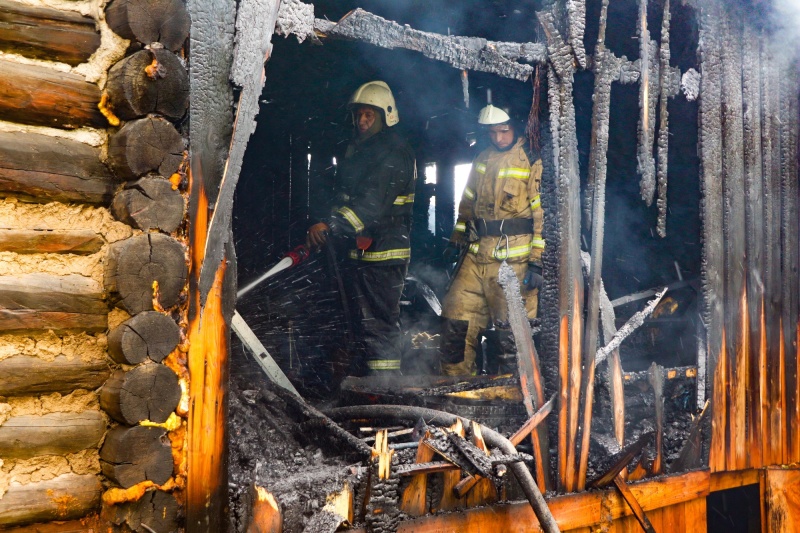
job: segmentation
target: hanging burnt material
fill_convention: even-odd
[[[541,96],[541,66],[537,64],[534,68],[534,75],[531,81],[532,83],[533,94],[532,103],[526,125],[525,134],[529,142],[529,151],[534,154],[539,154],[541,149],[540,134],[540,128],[541,126],[539,117]]]
[[[558,281],[558,294],[548,293],[555,300],[551,303],[559,314],[542,318],[552,326],[558,324],[557,340],[554,347],[559,355],[558,379],[559,403],[558,456],[558,485],[561,490],[574,491],[576,483],[576,459],[578,420],[578,404],[580,392],[583,285],[579,244],[580,240],[580,190],[573,94],[574,69],[571,48],[559,34],[553,12],[536,13],[546,35],[551,68],[548,69],[548,95],[550,110],[550,124],[556,185],[553,197],[553,210],[557,215],[551,219],[554,227],[545,226],[546,252],[552,248],[557,258],[555,264],[550,263],[552,256],[545,263],[545,269],[555,266],[555,272],[545,271],[545,279]]]
[[[658,210],[657,227],[657,232],[660,237],[666,237],[667,194],[668,152],[669,141],[668,112],[668,96],[672,74],[670,70],[670,4],[669,0],[665,0],[663,14],[659,55],[660,69],[660,97],[659,126],[657,144],[657,183],[658,189],[657,206]]]
[[[461,70],[461,78],[463,97],[464,103],[466,108],[468,109],[470,105],[469,84],[468,78],[468,74],[467,70]]]
[[[586,0],[567,0],[566,6],[567,8],[568,28],[568,41],[579,67],[584,70],[587,65],[587,60],[585,50],[583,44],[585,30],[586,12]]]
[[[647,22],[647,8],[648,0],[639,0],[638,33],[640,48],[640,83],[639,100],[640,114],[638,126],[637,171],[641,175],[640,188],[641,196],[648,206],[652,203],[655,191],[655,163],[653,155],[653,143],[655,128],[655,113],[658,96],[659,64],[656,58],[657,44],[651,40]]]
[[[762,80],[760,74],[760,52],[761,42],[757,30],[749,24],[744,24],[742,85],[743,101],[747,103],[743,110],[745,205],[746,263],[747,324],[749,360],[748,371],[751,378],[746,389],[747,420],[749,447],[747,453],[751,467],[763,466],[761,438],[752,438],[763,433],[762,400],[765,389],[766,369],[765,364],[766,350],[761,350],[765,332],[761,325],[764,300],[764,249],[765,243],[764,202],[762,178],[762,147],[761,124],[762,103],[760,89]]]

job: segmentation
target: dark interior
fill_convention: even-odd
[[[327,40],[322,45],[275,36],[273,55],[268,63],[257,128],[248,147],[234,205],[234,226],[240,287],[260,276],[288,250],[304,242],[306,229],[321,216],[335,173],[334,158],[341,158],[353,131],[346,103],[352,91],[367,80],[385,80],[395,93],[401,120],[397,127],[415,149],[418,169],[410,274],[428,284],[441,299],[449,275],[441,256],[454,223],[454,166],[470,162],[485,145],[476,124],[477,111],[487,103],[487,90],[491,90],[493,102],[508,106],[517,117],[526,118],[532,105],[533,84],[469,71],[469,109],[465,105],[460,71],[411,51],[382,49],[361,43]],[[646,206],[639,196],[639,177],[636,172],[636,138],[638,114],[638,85],[614,84],[612,91],[603,279],[610,299],[682,280],[698,282],[701,267],[699,162],[697,152],[697,102],[688,102],[682,93],[669,100],[670,126],[667,237],[656,235],[657,205]],[[331,392],[330,367],[342,342],[340,305],[324,254],[317,254],[309,261],[272,278],[239,300],[238,310],[291,378],[309,392]],[[539,2],[527,1],[396,3],[392,2],[328,0],[314,3],[316,16],[337,20],[355,6],[420,30],[515,42],[542,41],[535,15]],[[644,370],[653,360],[666,367],[693,365],[696,351],[696,321],[701,295],[695,282],[670,295],[678,305],[638,331],[621,349],[624,370]],[[672,9],[671,64],[684,70],[697,66],[697,24],[693,9],[676,2]],[[635,31],[637,7],[635,0],[611,1],[606,45],[615,53],[636,60],[639,46]],[[592,111],[593,74],[583,71],[576,76],[575,100],[582,180],[586,180]],[[411,336],[422,329],[435,335],[436,319],[414,285],[409,282],[404,299],[403,327]],[[586,50],[593,53],[598,30],[600,0],[587,1]],[[646,304],[646,298],[616,308],[617,326]],[[408,359],[403,366],[405,373],[430,372],[436,363]],[[653,39],[659,39],[661,5],[652,1],[650,26]],[[546,126],[547,106],[546,83],[541,83],[541,119]],[[427,182],[426,167],[436,164],[435,184]],[[590,235],[586,232],[582,249],[588,250]],[[553,358],[557,354],[542,353],[541,358]]]

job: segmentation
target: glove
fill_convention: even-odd
[[[457,262],[462,251],[462,247],[461,247],[454,243],[450,242],[445,249],[443,253],[443,257],[445,262],[449,264]]]
[[[325,244],[330,228],[325,222],[320,222],[310,227],[307,233],[306,246],[312,250]]]
[[[542,274],[542,267],[529,262],[527,271],[523,280],[523,284],[527,291],[535,289],[541,289],[544,281]]]

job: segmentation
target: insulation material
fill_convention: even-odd
[[[0,361],[16,355],[33,356],[38,357],[46,361],[52,361],[61,354],[70,359],[78,358],[84,362],[106,360],[107,339],[105,335],[91,335],[84,333],[72,334],[60,336],[50,332],[33,335],[19,334],[10,334],[0,335]]]

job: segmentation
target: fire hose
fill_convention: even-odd
[[[402,405],[363,405],[330,409],[323,413],[332,419],[340,421],[361,418],[370,418],[383,420],[401,420],[414,423],[420,419],[443,426],[449,426],[455,423],[459,418],[466,420],[453,414],[427,408]],[[521,461],[509,465],[510,470],[514,473],[533,510],[543,531],[547,533],[559,533],[560,530],[542,494],[527,467]],[[499,433],[481,424],[481,432],[487,444],[500,449],[505,454],[515,454],[516,450],[513,444]]]

